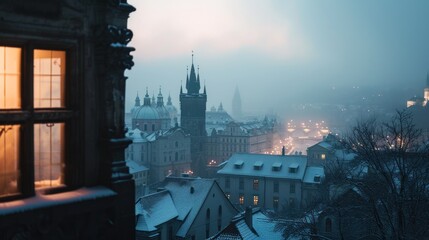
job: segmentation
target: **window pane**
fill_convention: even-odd
[[[66,53],[64,51],[38,50],[34,50],[34,104],[35,108],[56,108],[65,107],[65,96],[64,92],[65,76],[66,64],[65,59]]]
[[[19,125],[0,125],[0,197],[4,196],[18,193],[19,163],[18,165],[19,157]]]
[[[19,48],[0,46],[0,109],[16,108],[20,108],[21,104],[20,88],[21,68],[21,49]]]
[[[45,123],[41,124],[35,124],[34,129],[34,140],[35,162],[35,184],[36,188],[50,187],[59,186],[64,184],[64,170],[65,166],[64,159],[64,123]]]

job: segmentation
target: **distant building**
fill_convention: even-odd
[[[235,153],[269,153],[273,147],[273,144],[275,132],[275,127],[272,122],[265,121],[242,123],[231,121],[216,124],[210,123],[209,127],[211,127],[207,141],[207,155],[208,163],[215,161],[218,165],[230,157]]]
[[[192,168],[196,173],[197,175],[204,176],[206,162],[205,149],[207,135],[205,126],[206,116],[206,109],[207,95],[205,85],[203,92],[200,94],[200,80],[199,71],[196,75],[194,64],[192,59],[192,63],[189,76],[187,74],[186,83],[186,92],[183,92],[182,85],[180,89],[180,99],[181,119],[180,123],[182,128],[191,136],[191,148]]]
[[[164,106],[163,97],[160,88],[157,100],[155,102],[153,98],[152,104],[147,90],[144,98],[144,102],[142,106],[136,107],[140,101],[137,95],[135,107],[132,110],[132,129],[138,128],[142,131],[149,133],[160,130],[170,129],[172,127],[171,123],[170,114],[166,107]]]
[[[242,117],[242,103],[240,93],[238,87],[236,87],[235,90],[234,95],[232,101],[232,115],[233,115],[235,119],[240,120]]]
[[[159,240],[168,239],[206,239],[214,235],[226,227],[238,212],[226,197],[219,186],[216,181],[209,179],[178,177],[168,177],[161,184],[158,192],[142,197],[136,202],[136,239],[155,239]]]
[[[414,106],[417,106],[426,107],[429,101],[429,73],[427,74],[426,85],[423,92],[423,97],[418,97],[416,96],[407,100],[407,108]]]
[[[306,197],[315,196],[324,177],[324,172],[322,167],[307,168],[307,156],[297,155],[273,155],[251,154],[233,154],[218,172],[219,184],[232,203],[238,207],[251,206],[267,209],[272,209],[277,211],[288,210],[294,211],[300,209],[307,203],[312,201]]]
[[[426,85],[424,89],[424,92],[423,97],[414,97],[408,100],[407,103],[407,107],[412,114],[416,127],[422,130],[423,140],[424,141],[428,141],[429,139],[429,103],[428,105],[429,99],[429,73],[428,73],[426,81]]]
[[[130,131],[125,135],[134,141],[126,150],[126,159],[134,161],[149,168],[148,184],[150,185],[162,181],[165,177],[170,175],[179,176],[183,173],[191,172],[190,137],[180,127],[176,127],[166,130],[158,130],[151,133],[143,132],[138,128]]]
[[[337,163],[339,160],[342,163],[348,163],[356,157],[356,154],[353,153],[344,148],[337,137],[332,134],[328,134],[323,140],[314,145],[307,148],[307,152],[308,164],[312,166],[325,166],[330,163]]]
[[[279,239],[283,239],[282,231],[276,229],[276,225],[278,222],[274,219],[270,218],[267,214],[261,211],[260,208],[255,208],[247,207],[245,211],[241,213],[234,217],[230,224],[219,233],[209,239],[214,240],[243,240],[252,239],[256,240]]]
[[[148,182],[149,169],[145,166],[132,160],[128,160],[127,159],[126,164],[129,169],[130,173],[133,177],[135,185],[135,195],[138,196],[142,196],[147,188]]]

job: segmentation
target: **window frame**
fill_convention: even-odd
[[[4,202],[34,196],[38,191],[42,194],[47,194],[72,190],[82,186],[84,181],[82,169],[83,159],[81,150],[83,149],[83,141],[77,141],[82,134],[83,115],[79,114],[79,109],[83,109],[83,95],[82,86],[83,82],[82,63],[82,57],[78,57],[80,46],[80,39],[67,39],[55,38],[55,41],[43,37],[31,38],[27,38],[16,36],[7,36],[1,35],[0,46],[9,47],[17,47],[21,49],[20,69],[21,73],[20,80],[20,92],[21,104],[20,108],[8,109],[0,109],[0,125],[20,125],[19,140],[19,155],[18,164],[19,168],[18,187],[18,193],[13,195],[0,196],[0,202]],[[53,187],[38,189],[35,188],[35,168],[34,137],[34,128],[35,124],[47,124],[50,123],[65,123],[64,136],[64,185]],[[34,54],[35,50],[42,50],[63,51],[67,54],[65,58],[66,64],[64,86],[64,107],[58,108],[34,108]]]

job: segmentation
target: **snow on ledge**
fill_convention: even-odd
[[[117,193],[108,188],[99,186],[99,187],[86,188],[82,188],[72,191],[60,193],[45,195],[38,193],[33,197],[7,202],[0,203],[0,216],[10,214],[33,210],[41,208],[51,207],[61,205],[80,202],[102,198],[107,197],[115,196]]]

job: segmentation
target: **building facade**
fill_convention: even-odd
[[[134,66],[130,52],[135,49],[128,46],[133,34],[127,27],[127,18],[136,9],[124,1],[57,1],[45,0],[41,1],[19,0],[20,1],[0,1],[0,86],[1,90],[0,103],[0,230],[2,239],[134,239],[134,183],[124,160],[124,149],[130,142],[124,135],[124,122],[125,70]]]
[[[143,132],[136,128],[125,135],[134,141],[126,150],[126,159],[133,161],[140,165],[146,166],[149,170],[148,177],[148,185],[150,185],[162,181],[166,176],[170,175],[179,176],[183,173],[189,173],[191,169],[190,136],[184,132],[181,128],[177,127],[166,130],[160,130],[151,133]]]
[[[207,139],[207,157],[209,164],[213,159],[218,165],[229,158],[235,153],[269,153],[273,147],[275,131],[273,126],[267,122],[258,122],[240,123],[232,121],[224,124],[217,124],[217,126],[212,128],[210,134]]]
[[[274,155],[252,154],[234,154],[222,167],[217,173],[218,174],[219,184],[226,195],[235,206],[243,208],[250,205],[254,207],[260,207],[266,209],[272,209],[276,211],[281,211],[285,210],[296,211],[304,207],[303,203],[310,201],[306,197],[313,196],[307,192],[312,190],[309,188],[305,189],[306,193],[304,195],[304,183],[311,184],[319,186],[324,176],[323,168],[319,167],[317,171],[307,172],[307,161],[306,156],[298,155]],[[313,191],[318,191],[317,187]]]
[[[189,76],[187,76],[186,85],[186,92],[184,92],[181,86],[179,98],[180,97],[181,120],[180,122],[181,126],[191,137],[191,147],[192,169],[198,175],[204,176],[206,161],[205,152],[207,135],[205,126],[206,116],[206,108],[207,96],[205,86],[202,93],[200,93],[200,76],[196,74],[194,65],[192,60],[192,63]]]

